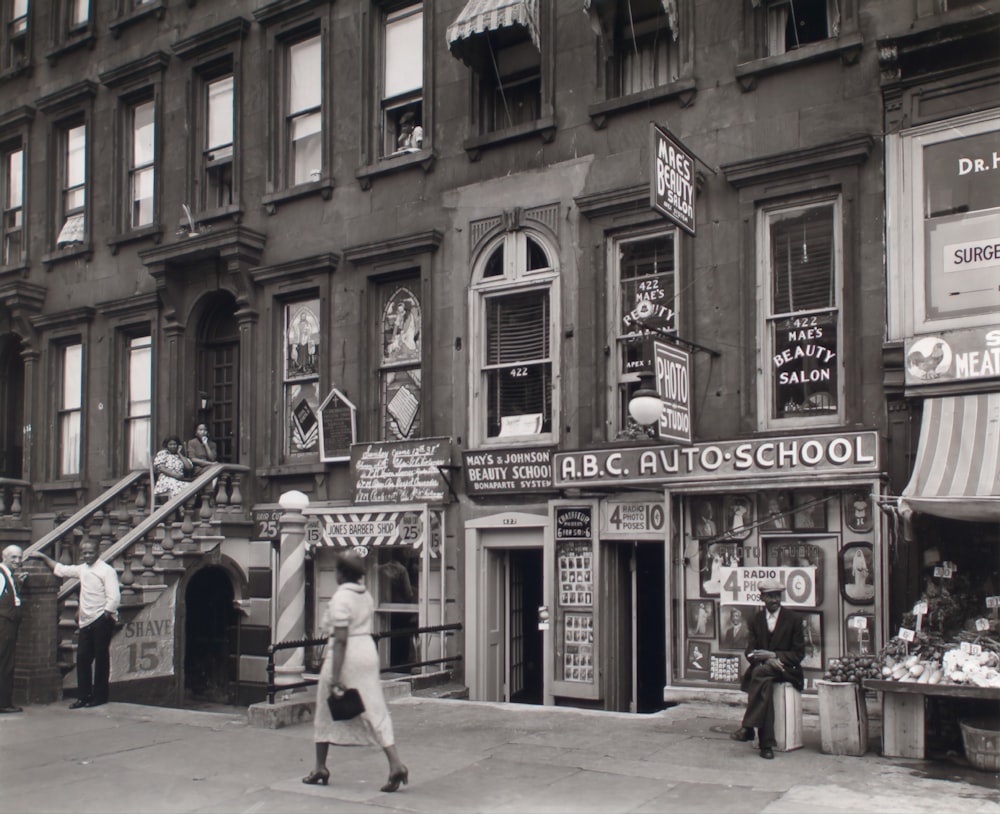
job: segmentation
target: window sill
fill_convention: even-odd
[[[8,265],[0,266],[0,277],[11,275],[22,275],[30,270],[30,264],[25,261],[14,263]]]
[[[645,107],[651,104],[675,99],[679,100],[681,107],[687,107],[692,104],[697,91],[695,79],[682,79],[675,82],[641,92],[611,99],[588,106],[588,113],[595,129],[603,129],[612,115],[638,107]]]
[[[163,226],[157,223],[128,232],[120,234],[108,240],[107,244],[111,249],[113,255],[116,255],[122,246],[131,243],[152,238],[153,243],[158,244],[161,242],[163,234]]]
[[[31,75],[31,64],[29,60],[25,59],[24,61],[10,68],[0,71],[0,81],[12,80],[24,75]]]
[[[375,164],[369,164],[358,169],[355,174],[362,188],[368,191],[376,178],[416,166],[420,166],[426,174],[431,171],[436,159],[435,153],[430,149],[421,149],[416,151],[392,154],[381,159]]]
[[[119,37],[123,29],[155,14],[158,20],[162,20],[165,14],[166,8],[165,0],[159,0],[159,2],[154,3],[147,8],[138,9],[113,21],[109,25],[109,30],[114,38]]]
[[[326,178],[316,181],[297,185],[288,189],[262,196],[262,202],[268,214],[272,215],[276,213],[278,206],[283,203],[307,196],[319,194],[325,202],[331,199],[334,186],[333,178]]]
[[[81,257],[88,261],[91,259],[93,252],[93,247],[91,243],[87,242],[56,250],[42,257],[41,262],[46,265],[51,265],[63,261]]]
[[[540,119],[507,129],[492,132],[466,139],[463,145],[471,161],[477,161],[483,150],[510,142],[527,138],[534,135],[540,135],[544,143],[550,143],[556,135],[556,121],[554,116],[548,116]]]
[[[311,462],[300,464],[283,464],[275,466],[265,467],[258,468],[255,473],[257,477],[266,479],[293,476],[297,476],[321,474],[325,473],[329,468],[327,464],[322,462]],[[349,463],[349,461],[344,461],[344,463]]]
[[[840,57],[845,65],[857,63],[863,44],[863,38],[857,32],[807,45],[788,53],[762,58],[738,65],[735,74],[744,92],[754,90],[759,77],[805,65]]]
[[[49,52],[45,54],[45,58],[50,66],[54,66],[60,57],[85,47],[93,51],[96,41],[96,35],[91,31],[87,31],[80,34],[67,36],[61,43]]]
[[[226,220],[230,220],[237,224],[241,222],[243,214],[242,206],[236,204],[228,206],[216,208],[200,212],[194,213],[195,222],[197,226],[204,224],[211,224]],[[179,226],[187,227],[187,222],[185,219]]]

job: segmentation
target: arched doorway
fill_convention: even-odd
[[[184,704],[210,703],[215,704],[236,704],[238,696],[239,624],[241,616],[234,606],[234,588],[229,573],[220,566],[209,566],[196,572],[188,583],[185,596]]]
[[[21,355],[21,340],[11,333],[0,337],[0,476],[20,479],[22,475],[24,408],[24,367]]]
[[[195,421],[207,423],[212,437],[216,442],[220,461],[235,462],[239,461],[239,326],[235,315],[237,306],[233,296],[227,292],[218,292],[205,307],[198,332],[197,369],[198,414]]]

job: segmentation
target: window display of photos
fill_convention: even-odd
[[[593,606],[593,557],[591,543],[564,542],[558,547],[557,568],[559,591],[559,604],[564,607]]]
[[[592,614],[566,613],[564,619],[564,680],[570,681],[593,682],[594,675],[593,648],[594,631]]]

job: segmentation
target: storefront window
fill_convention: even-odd
[[[377,633],[419,628],[419,612],[421,557],[420,550],[407,546],[373,548],[370,554],[370,588],[376,603]],[[381,640],[379,646],[382,664],[388,667],[414,663],[420,660],[420,642],[417,634],[388,637]]]
[[[806,652],[802,665],[808,681],[820,678],[828,660],[839,655],[872,655],[878,648],[877,578],[878,551],[872,486],[863,485],[845,489],[785,489],[690,495],[684,501],[686,541],[680,582],[683,589],[682,646],[676,654],[675,674],[687,681],[737,685],[747,665],[743,652],[748,645],[752,620],[762,606],[755,585],[764,576],[776,576],[786,587],[782,604],[795,610],[802,618]]]

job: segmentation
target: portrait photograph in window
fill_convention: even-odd
[[[758,493],[758,516],[760,520],[759,530],[766,532],[793,532],[792,515],[792,505],[791,492],[771,490]]]
[[[286,378],[308,377],[317,375],[320,343],[320,330],[318,312],[319,301],[302,302],[286,307]]]
[[[725,509],[724,514],[725,532],[728,537],[733,539],[744,540],[749,537],[754,520],[754,503],[751,497],[747,495],[732,495],[725,498]]]
[[[692,529],[692,536],[699,538],[714,538],[721,535],[725,530],[723,519],[722,502],[721,498],[709,496],[701,496],[693,498],[691,519]]]
[[[798,611],[802,622],[805,647],[805,656],[801,664],[803,669],[823,670],[823,636],[822,613],[817,611]]]
[[[698,600],[687,600],[685,604],[687,634],[689,638],[716,638],[716,605],[714,601],[709,599],[700,599]]]
[[[820,490],[797,490],[792,493],[794,510],[792,516],[794,529],[798,531],[827,531],[827,496]]]
[[[722,650],[731,651],[745,651],[749,643],[750,624],[761,607],[754,605],[734,605],[726,604],[721,606],[719,613],[720,623],[719,643]]]
[[[852,531],[861,533],[871,531],[874,522],[873,515],[872,495],[870,489],[856,489],[847,493],[843,505],[843,516],[844,527]]]
[[[860,613],[848,615],[845,619],[845,628],[844,632],[845,650],[846,655],[871,655],[875,652],[873,647],[875,618],[873,614]]]
[[[686,666],[686,675],[694,677],[708,677],[710,667],[711,649],[707,642],[696,640],[689,640],[687,643],[685,666]]]
[[[723,581],[722,569],[743,566],[743,558],[742,547],[740,543],[702,540],[699,544],[699,559],[700,567],[699,580],[701,597],[720,597]]]
[[[843,597],[847,602],[857,605],[871,604],[874,600],[875,590],[873,560],[873,547],[871,543],[865,542],[855,542],[844,546],[841,555],[841,589]]]

